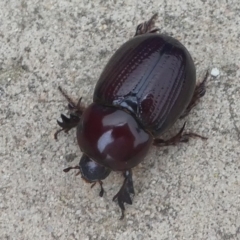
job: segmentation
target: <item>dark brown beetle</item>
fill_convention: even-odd
[[[57,121],[62,129],[56,132],[55,139],[60,131],[68,132],[72,128],[77,127],[77,138],[79,146],[83,154],[78,166],[64,169],[65,173],[72,169],[79,169],[83,179],[91,183],[100,183],[101,189],[100,196],[103,195],[102,181],[113,171],[123,171],[124,181],[122,187],[112,200],[117,200],[122,212],[121,220],[124,216],[124,203],[132,204],[131,196],[134,192],[131,169],[143,161],[151,145],[162,146],[174,145],[178,142],[187,142],[190,137],[206,138],[194,133],[183,134],[185,124],[177,135],[168,140],[163,140],[158,137],[175,123],[177,119],[187,115],[205,93],[205,83],[207,74],[203,82],[196,86],[196,70],[192,59],[186,48],[177,40],[169,36],[156,33],[159,29],[154,28],[154,23],[157,15],[155,14],[150,20],[138,25],[135,36],[120,47],[111,58],[102,73],[95,88],[92,104],[86,108],[80,106],[81,98],[76,105],[67,94],[60,88],[59,89],[69,102],[70,119],[61,114],[62,122]]]

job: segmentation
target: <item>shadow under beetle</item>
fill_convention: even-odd
[[[157,13],[151,19],[137,26],[135,36],[120,47],[111,58],[104,69],[95,87],[92,104],[86,108],[81,105],[81,97],[76,104],[59,86],[59,89],[68,101],[68,106],[71,113],[69,118],[62,114],[62,122],[57,121],[61,129],[55,133],[55,140],[60,131],[68,132],[72,128],[77,127],[77,141],[83,154],[78,166],[66,168],[64,172],[77,168],[83,179],[94,185],[98,182],[101,186],[100,197],[104,192],[101,182],[113,171],[119,171],[123,173],[124,181],[119,191],[114,197],[122,211],[121,219],[124,219],[125,203],[132,204],[131,194],[134,194],[132,175],[132,168],[139,164],[145,157],[151,145],[162,146],[174,145],[179,142],[187,142],[190,137],[206,138],[194,133],[183,133],[185,124],[177,135],[168,140],[159,139],[160,135],[174,124],[176,120],[187,115],[205,93],[205,84],[208,74],[200,84],[196,85],[196,73],[195,66],[188,50],[177,40],[169,36],[157,33],[158,29],[154,27]]]

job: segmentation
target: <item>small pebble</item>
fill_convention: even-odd
[[[211,71],[211,75],[215,77],[217,77],[219,74],[219,69],[217,68],[213,68]]]

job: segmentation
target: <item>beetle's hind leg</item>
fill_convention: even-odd
[[[130,205],[132,204],[132,200],[130,194],[134,194],[134,190],[132,178],[132,171],[130,170],[128,170],[123,173],[124,178],[125,178],[122,186],[118,193],[113,197],[113,201],[117,200],[122,213],[120,219],[121,221],[124,217],[124,213],[125,209],[124,203],[130,204]]]
[[[136,36],[148,33],[152,33],[156,32],[160,30],[159,28],[155,28],[155,22],[158,16],[158,15],[156,12],[149,20],[142,23],[137,26],[135,35],[133,36]]]
[[[192,97],[191,101],[186,109],[180,117],[180,119],[183,118],[188,115],[191,110],[196,106],[200,98],[201,98],[205,95],[206,91],[206,82],[208,78],[209,74],[209,72],[207,72],[202,82],[199,83],[196,87],[194,91],[193,97]]]
[[[189,132],[191,133],[183,133],[183,132],[185,128],[186,122],[185,122],[183,126],[179,132],[173,137],[167,140],[165,140],[158,138],[154,139],[153,145],[158,146],[166,146],[175,145],[179,143],[180,142],[188,142],[190,138],[200,138],[204,140],[208,139],[207,138],[195,133]]]
[[[188,142],[189,138],[193,138],[195,137],[200,138],[204,140],[208,139],[207,138],[202,136],[195,133],[183,133],[186,123],[186,121],[183,126],[176,136],[173,137],[167,140],[160,139],[156,138],[153,143],[155,146],[164,146],[175,145],[180,142]],[[180,119],[183,118],[188,115],[192,108],[195,107],[198,102],[200,98],[204,96],[206,91],[206,82],[210,73],[207,72],[202,82],[199,83],[195,88],[193,96],[191,100],[191,101],[186,109],[180,117]]]
[[[68,109],[69,109],[71,113],[69,118],[62,114],[61,113],[62,122],[61,122],[57,120],[58,125],[62,128],[58,130],[57,130],[54,135],[54,138],[57,139],[58,134],[62,131],[64,131],[66,133],[71,129],[77,126],[80,120],[80,118],[84,110],[84,109],[81,105],[81,100],[82,98],[79,99],[77,103],[74,102],[60,86],[58,89],[67,100],[68,102]]]

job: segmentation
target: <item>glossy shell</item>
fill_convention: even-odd
[[[96,162],[112,170],[117,171],[131,169],[140,163],[146,155],[152,143],[152,136],[142,128],[132,116],[124,111],[113,107],[108,107],[93,103],[85,110],[77,129],[77,137],[78,143],[81,149],[85,154]]]
[[[155,137],[173,125],[189,104],[193,94],[196,82],[196,70],[192,59],[188,51],[180,42],[173,38],[165,35],[151,33],[138,36],[131,39],[121,46],[111,58],[102,73],[96,86],[93,99],[95,103],[99,103],[103,105],[112,106],[122,109],[126,109],[142,126],[146,130],[150,132]]]

